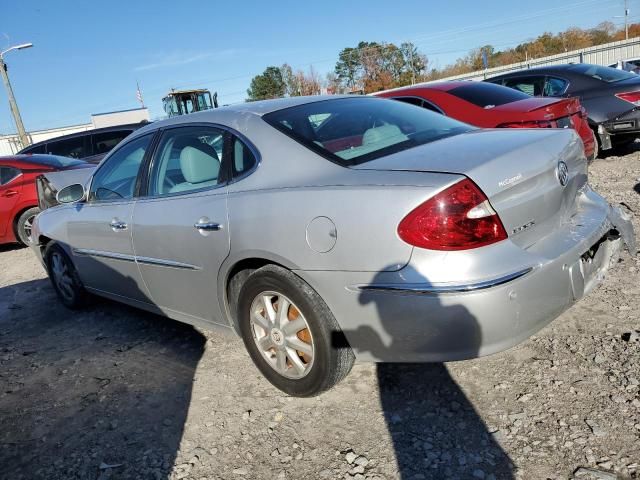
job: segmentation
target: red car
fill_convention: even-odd
[[[80,168],[95,167],[83,161],[71,158],[49,155],[25,155],[0,157],[0,244],[17,242],[27,245],[30,235],[33,218],[39,213],[38,200],[35,178],[40,175],[48,172]]]
[[[587,158],[591,161],[597,154],[594,134],[588,124],[586,112],[577,98],[532,97],[522,92],[503,86],[483,82],[461,81],[452,81],[406,87],[377,93],[376,96],[390,98],[420,106],[482,128],[573,128],[581,136]]]

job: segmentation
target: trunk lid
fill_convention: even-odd
[[[475,182],[485,194],[501,219],[509,237],[520,245],[529,246],[556,229],[575,213],[577,192],[587,181],[587,164],[581,140],[573,130],[549,129],[496,129],[492,130],[477,130],[413,148],[351,167],[360,170],[388,170],[463,174]],[[559,180],[559,162],[564,162],[568,172],[565,186]]]
[[[501,121],[504,123],[524,123],[532,121],[550,122],[551,128],[575,128],[581,114],[581,105],[578,98],[572,98],[562,99],[546,97],[536,97],[509,103],[495,107],[493,110],[501,113]]]

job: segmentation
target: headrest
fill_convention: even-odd
[[[199,144],[193,144],[183,147],[180,154],[180,165],[182,173],[186,181],[190,183],[195,184],[216,179],[218,178],[220,167],[220,162],[214,148],[199,142]]]
[[[370,128],[364,132],[362,143],[364,145],[368,145],[380,143],[384,143],[390,145],[406,140],[408,138],[402,132],[398,126],[389,124],[378,127]]]

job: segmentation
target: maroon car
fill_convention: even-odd
[[[573,128],[582,139],[587,159],[592,160],[597,154],[595,136],[588,124],[586,112],[577,98],[566,98],[532,97],[522,92],[506,87],[489,83],[466,81],[450,81],[411,86],[377,93],[376,96],[386,97],[417,105],[481,128]]]

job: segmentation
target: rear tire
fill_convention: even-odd
[[[43,255],[48,274],[54,289],[59,298],[65,306],[71,309],[78,309],[85,305],[88,295],[80,279],[70,258],[60,246],[53,242],[47,246]]]
[[[35,217],[40,211],[39,207],[34,207],[28,209],[21,214],[18,218],[16,224],[16,236],[20,243],[26,246],[30,243],[31,231],[32,224]]]
[[[351,369],[355,359],[352,349],[343,342],[334,342],[342,333],[333,315],[323,300],[307,283],[291,272],[279,266],[269,265],[252,272],[240,290],[238,305],[239,326],[244,343],[252,359],[260,371],[275,387],[292,396],[305,397],[314,396],[331,388],[345,377]]]

